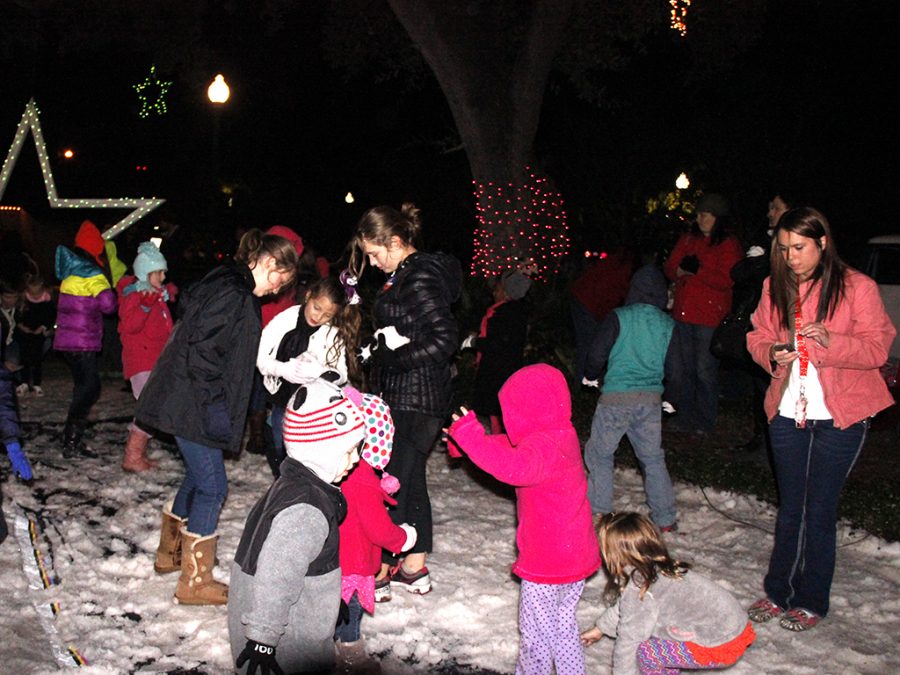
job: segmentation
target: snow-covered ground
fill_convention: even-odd
[[[161,504],[175,492],[182,476],[181,461],[170,448],[156,443],[150,454],[162,462],[158,471],[134,475],[123,473],[119,466],[133,400],[118,381],[105,380],[89,445],[100,453],[100,459],[63,460],[57,439],[71,386],[61,369],[51,368],[43,398],[24,397],[20,413],[29,435],[25,444],[38,478],[31,488],[14,481],[4,467],[3,508],[13,533],[0,547],[0,579],[4,597],[0,620],[0,673],[45,673],[76,666],[77,653],[87,662],[84,673],[175,672],[228,673],[231,665],[224,608],[179,606],[172,602],[176,576],[157,576],[152,569]],[[486,478],[470,465],[437,450],[429,462],[429,480],[435,515],[435,550],[429,561],[434,589],[428,596],[396,595],[362,623],[370,651],[382,653],[383,673],[513,672],[517,650],[517,582],[508,571],[514,556],[515,511],[510,491]],[[773,623],[758,626],[758,640],[730,673],[900,674],[900,546],[841,526],[836,576],[830,617],[809,633],[794,634]],[[731,590],[745,605],[758,598],[769,552],[775,510],[754,498],[677,484],[680,531],[666,537],[674,553]],[[246,453],[227,466],[231,490],[220,521],[220,578],[226,580],[247,512],[271,480],[264,458]],[[644,508],[639,476],[629,469],[617,471],[616,507],[621,510]],[[602,609],[603,573],[589,579],[578,613],[582,627],[589,627]],[[588,674],[611,673],[612,640],[605,640],[586,650]],[[55,582],[47,587],[36,574],[36,550]],[[35,544],[29,540],[28,521],[35,523]]]

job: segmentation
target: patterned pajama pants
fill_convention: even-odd
[[[642,675],[677,675],[681,668],[694,669],[711,669],[723,667],[725,664],[718,663],[700,664],[695,659],[684,642],[655,638],[641,642],[637,649],[637,659],[639,668]]]
[[[584,675],[585,671],[583,650],[576,618],[576,608],[584,588],[585,581],[566,584],[541,584],[522,580],[521,585],[519,612],[520,646],[515,675],[550,675],[555,667],[556,675]]]

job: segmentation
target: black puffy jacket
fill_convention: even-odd
[[[234,451],[240,446],[250,397],[261,330],[260,303],[253,294],[254,280],[248,266],[241,264],[216,268],[190,290],[182,318],[178,321],[139,398],[135,416],[140,423],[203,445]],[[226,443],[209,437],[204,430],[207,405],[221,402],[225,403],[232,430],[230,441]]]
[[[373,310],[376,328],[394,326],[401,335],[409,338],[411,342],[395,350],[395,363],[388,367],[379,365],[377,359],[372,374],[374,385],[392,409],[417,412],[441,418],[448,414],[451,396],[451,360],[458,347],[458,326],[450,307],[459,297],[462,281],[462,272],[459,262],[452,256],[442,253],[426,253],[417,251],[406,258],[397,269],[392,280],[377,293]]]

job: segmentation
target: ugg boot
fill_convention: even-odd
[[[96,459],[97,455],[86,447],[83,442],[83,437],[88,420],[75,418],[67,417],[64,429],[64,435],[62,453],[64,458],[69,459],[80,456]]]
[[[379,675],[381,671],[379,662],[369,655],[366,649],[365,640],[361,638],[352,642],[335,641],[336,654],[335,673],[339,674],[370,675]]]
[[[123,470],[127,472],[141,472],[157,468],[158,464],[147,457],[146,454],[147,447],[151,436],[142,430],[133,426],[130,430],[129,436],[126,444],[122,466]]]
[[[177,603],[189,605],[225,605],[228,599],[228,585],[214,580],[212,573],[216,561],[217,534],[202,536],[182,528],[182,556],[181,575],[178,581],[175,597]]]
[[[267,412],[265,409],[260,411],[256,411],[249,413],[247,418],[248,430],[248,438],[246,446],[247,452],[253,454],[264,454],[266,449],[266,438],[264,434],[264,429],[266,424]]]
[[[156,555],[154,566],[155,571],[160,574],[164,574],[181,570],[182,550],[182,539],[181,530],[187,527],[187,519],[182,519],[171,512],[172,501],[162,508],[162,520],[160,532],[160,540]]]

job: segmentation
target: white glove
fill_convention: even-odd
[[[384,335],[386,346],[392,350],[394,350],[410,342],[409,338],[401,335],[394,326],[388,326],[375,331],[376,340],[378,335]]]
[[[276,368],[277,375],[286,381],[296,384],[300,384],[307,383],[314,380],[327,369],[316,357],[308,353],[304,353],[286,362],[279,362]]]
[[[417,532],[415,528],[408,524],[404,523],[399,526],[406,532],[406,540],[400,551],[404,552],[412,548],[415,544],[417,540]]]
[[[599,388],[599,380],[590,380],[585,377],[583,377],[581,384],[584,386],[595,388]]]
[[[474,343],[476,336],[474,333],[467,336],[463,341],[460,348],[462,350],[468,349],[474,347]]]

